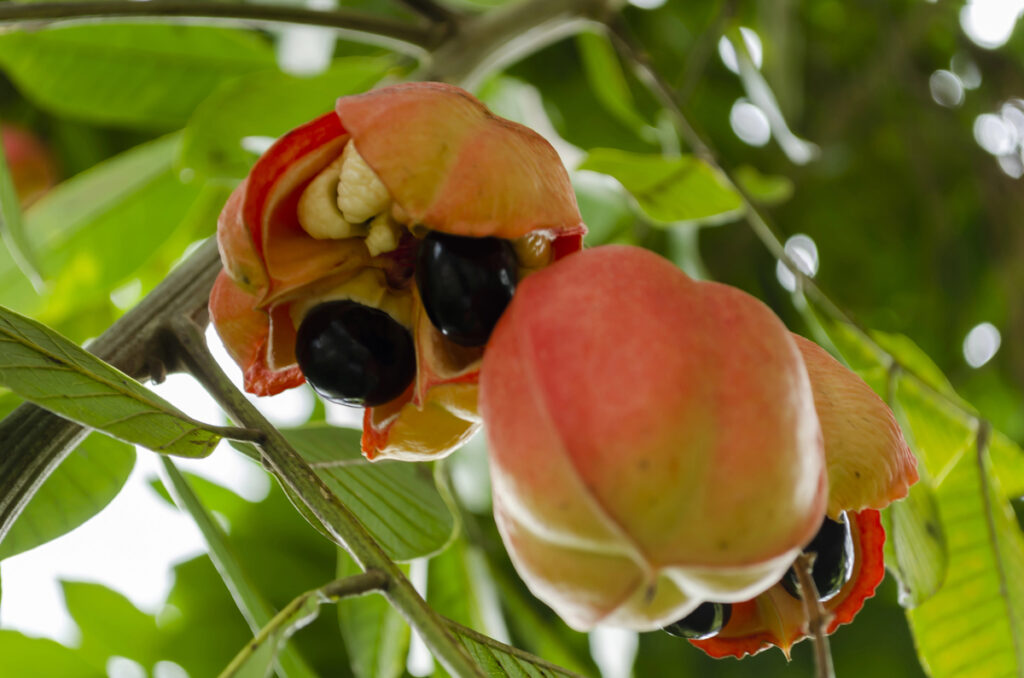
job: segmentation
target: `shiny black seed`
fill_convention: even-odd
[[[495,325],[513,296],[517,280],[518,263],[510,241],[492,237],[478,238],[455,236],[432,231],[423,239],[417,256],[415,278],[427,314],[433,325],[449,340],[463,346],[481,346],[486,343]]]
[[[846,514],[842,513],[838,522],[826,517],[816,536],[803,550],[806,553],[814,552],[816,556],[812,568],[812,577],[819,594],[819,599],[825,601],[835,596],[846,582],[852,577],[854,561],[854,552],[851,532]],[[796,571],[792,566],[782,578],[781,583],[788,593],[797,599],[801,598]]]
[[[415,353],[411,333],[385,312],[349,300],[325,302],[313,308],[302,321],[297,332],[296,353],[299,366],[310,385],[324,398],[347,405],[369,407],[386,403],[402,394],[412,381],[415,373]]]
[[[689,639],[698,640],[714,637],[728,623],[731,616],[731,603],[705,602],[698,606],[695,610],[685,617],[663,628],[669,634]]]

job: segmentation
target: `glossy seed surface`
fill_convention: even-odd
[[[480,346],[486,343],[495,325],[513,296],[517,280],[518,265],[512,243],[498,238],[472,238],[432,232],[422,240],[417,258],[415,278],[423,304],[432,324],[449,340],[462,346]]]
[[[348,300],[326,302],[313,308],[302,321],[297,332],[296,355],[300,368],[310,385],[324,398],[350,406],[367,407],[381,405],[401,395],[412,382],[415,374],[415,354],[411,333],[385,312]]]
[[[731,603],[705,602],[698,606],[695,610],[685,617],[667,626],[663,630],[672,635],[693,640],[701,640],[715,636],[728,622],[731,617]]]
[[[815,538],[802,550],[806,553],[816,553],[812,569],[812,576],[821,601],[827,601],[836,595],[847,581],[852,577],[854,561],[853,542],[848,520],[844,512],[839,522],[826,517]],[[796,571],[791,567],[784,576],[781,582],[786,591],[796,598],[801,598]]]

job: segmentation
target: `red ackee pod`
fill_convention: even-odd
[[[822,427],[829,484],[828,516],[836,518],[846,510],[854,547],[853,574],[837,594],[822,604],[829,619],[826,631],[832,634],[840,625],[851,622],[884,577],[883,548],[885,537],[878,510],[905,496],[910,486],[917,481],[916,460],[906,443],[891,411],[866,383],[811,341],[793,334],[810,376],[818,417]],[[752,600],[733,604],[730,620],[715,637],[690,642],[714,657],[742,657],[777,645],[788,657],[790,647],[806,637],[808,620],[803,603],[788,593],[783,586],[777,584]]]
[[[504,238],[540,253],[529,259],[518,259],[523,276],[581,248],[584,228],[568,177],[552,146],[526,127],[494,116],[477,100],[459,88],[437,83],[409,83],[337,100],[336,111],[315,119],[280,138],[256,163],[247,179],[233,192],[218,221],[218,240],[225,269],[216,282],[210,301],[211,317],[228,350],[244,371],[246,389],[258,395],[271,395],[304,382],[295,357],[296,330],[304,314],[319,301],[350,297],[394,315],[412,332],[416,357],[416,380],[398,399],[365,410],[363,452],[369,458],[431,459],[448,454],[477,429],[476,386],[483,348],[465,348],[448,341],[429,322],[412,280],[416,237],[432,230],[461,236]],[[385,201],[383,210],[364,224],[351,223],[332,195],[317,193],[325,175],[347,176],[346,153],[357,147],[359,159],[370,171],[351,179],[350,200],[363,200],[362,192]],[[380,229],[395,241],[382,252],[371,243],[378,218],[386,222]]]

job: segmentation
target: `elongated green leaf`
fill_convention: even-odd
[[[11,630],[0,630],[0,655],[5,676],[59,676],[63,678],[104,678],[107,674],[102,665],[93,665],[79,652],[64,646],[52,640],[41,638],[32,638]]]
[[[576,44],[582,60],[588,84],[606,111],[644,139],[653,140],[653,129],[636,109],[634,100],[621,65],[613,47],[605,35],[587,32],[576,36]]]
[[[105,432],[120,439],[147,447],[158,452],[191,457],[207,456],[220,439],[134,380],[80,348],[40,323],[0,307],[0,382],[21,396],[69,419]]]
[[[250,74],[225,83],[198,107],[186,126],[179,164],[203,176],[243,179],[258,156],[242,147],[242,138],[253,136],[278,137],[293,128],[333,109],[335,100],[341,96],[365,91],[382,78],[395,64],[391,57],[349,57],[336,60],[326,72],[315,77],[296,77],[274,70]]]
[[[167,457],[160,459],[168,482],[167,486],[179,508],[188,513],[199,529],[207,546],[210,557],[243,616],[255,634],[273,618],[273,609],[260,592],[254,587],[231,549],[227,536],[201,502],[185,478]],[[275,658],[282,678],[298,678],[311,677],[316,675],[294,648],[282,643]]]
[[[199,235],[188,219],[206,192],[198,184],[182,185],[170,168],[179,138],[167,137],[131,149],[59,185],[26,213],[28,234],[41,259],[44,275],[51,284],[48,295],[37,297],[9,257],[0,256],[0,304],[60,326],[85,314],[73,329],[76,337],[94,336],[109,323],[110,289],[144,268],[149,286],[164,275],[185,245],[174,237],[184,231]],[[155,255],[170,246],[176,251],[156,260]],[[212,232],[212,221],[204,229]]]
[[[102,585],[89,582],[61,581],[66,607],[82,633],[81,652],[97,665],[104,665],[110,656],[123,656],[145,665],[152,665],[161,659],[159,652],[160,637],[155,618],[141,611],[122,595]]]
[[[909,338],[878,334],[878,339],[901,363],[925,380],[902,373],[896,391],[897,410],[910,426],[906,427],[925,476],[931,481],[949,557],[946,577],[936,591],[908,612],[921,662],[934,678],[963,678],[1024,675],[1024,577],[1024,537],[1009,502],[1011,498],[1000,481],[1004,477],[1017,488],[1024,480],[1019,465],[1021,456],[1009,440],[996,434],[990,440],[999,440],[999,454],[993,455],[988,445],[979,446],[979,425],[970,408],[959,399],[935,364]],[[858,371],[876,373],[883,367],[870,361],[874,353],[865,345],[858,346],[857,334],[828,327],[843,352],[858,356]],[[931,513],[918,491],[908,507],[899,511]],[[1001,471],[993,466],[996,456],[1002,464],[1013,459],[1014,471]],[[917,527],[926,534],[932,516]],[[922,548],[928,548],[928,537],[923,537]],[[901,546],[914,548],[909,540]]]
[[[655,222],[669,224],[684,222],[715,224],[734,220],[742,214],[742,203],[740,197],[723,176],[705,162],[693,156],[669,157],[631,153],[614,149],[593,149],[579,168],[608,174],[618,180],[635,199],[644,213]]]
[[[241,31],[195,26],[149,24],[145,25],[115,25],[93,24],[49,29],[33,33],[15,32],[0,35],[0,64],[27,97],[52,112],[97,123],[153,129],[172,129],[183,126],[197,105],[225,79],[273,66],[273,55],[268,45],[254,34]]]
[[[885,544],[887,563],[898,572],[901,605],[911,608],[921,604],[940,589],[947,577],[949,561],[948,547],[939,512],[938,502],[930,479],[925,475],[910,490],[907,498],[891,505],[882,515],[887,537]]]
[[[97,433],[87,438],[57,469],[36,492],[0,546],[0,560],[33,548],[71,531],[102,510],[120,491],[132,470],[137,456],[133,447]]]
[[[360,447],[361,432],[322,425],[311,425],[307,427],[282,431],[284,435],[342,501],[358,518],[393,559],[405,561],[437,552],[451,539],[455,525],[453,516],[436,488],[429,465],[389,461],[369,462],[362,457]]]
[[[582,678],[580,675],[546,661],[454,623],[450,623],[450,627],[475,661],[489,678]]]
[[[346,584],[346,580],[339,580],[320,588],[309,591],[296,598],[277,614],[257,635],[253,641],[247,644],[221,674],[219,678],[266,678],[272,671],[274,661],[280,649],[291,635],[317,619],[322,604],[336,602],[340,596],[361,595],[350,589],[347,593],[338,593],[337,584]]]
[[[356,678],[399,678],[404,672],[411,634],[410,628],[401,615],[382,596],[363,596],[343,599],[337,602],[339,625],[347,650],[352,671]],[[358,574],[362,571],[348,554],[339,548],[337,575],[339,579]]]
[[[908,613],[922,662],[933,678],[982,678],[1024,675],[1024,562],[1024,538],[1008,502],[1000,500],[1002,493],[986,453],[975,449],[962,456],[936,491],[949,544],[949,575],[943,587],[933,596]]]
[[[8,162],[2,146],[0,146],[0,236],[11,255],[34,286],[41,289],[42,281],[34,255],[25,233],[21,209]]]

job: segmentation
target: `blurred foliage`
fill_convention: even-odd
[[[889,577],[857,618],[831,639],[838,675],[923,676],[918,650],[933,676],[1020,674],[1019,642],[1024,614],[1024,388],[1024,190],[975,139],[975,119],[1024,94],[1024,34],[1019,30],[1000,49],[982,49],[966,37],[959,21],[963,2],[796,0],[669,1],[651,11],[626,6],[624,22],[677,93],[689,119],[784,238],[801,232],[813,238],[821,261],[815,280],[836,304],[875,331],[869,337],[918,377],[892,373],[868,340],[809,312],[806,298],[779,285],[777,262],[742,219],[736,192],[675,135],[665,112],[598,33],[563,40],[486,79],[478,94],[497,112],[548,133],[571,164],[582,213],[590,228],[586,244],[632,243],[660,252],[691,274],[740,286],[765,301],[795,330],[829,342],[895,408],[926,478],[909,501],[889,511]],[[338,41],[324,72],[312,79],[284,73],[275,64],[283,29],[254,30],[154,24],[92,25],[0,34],[0,119],[30,128],[50,145],[66,181],[24,214],[24,236],[48,287],[36,292],[6,249],[0,247],[0,304],[39,319],[79,343],[97,335],[163,278],[191,243],[212,233],[223,200],[257,157],[251,140],[275,136],[329,108],[334,97],[409,74],[408,63],[381,48]],[[290,433],[309,459],[339,467],[323,471],[392,552],[405,559],[436,553],[427,565],[427,598],[441,613],[583,675],[599,675],[585,636],[569,629],[524,588],[502,548],[486,503],[487,471],[463,450],[452,461],[476,492],[459,491],[461,525],[425,467],[358,467],[353,435],[316,426]],[[94,584],[65,582],[65,603],[83,633],[77,649],[0,630],[4,675],[102,676],[112,655],[133,659],[151,671],[158,661],[175,661],[193,677],[217,675],[253,636],[208,557],[204,556],[176,565],[174,587],[159,614],[144,614],[118,593]],[[264,501],[251,503],[212,483],[191,478],[199,500],[227,526],[228,541],[260,592],[276,609],[356,567],[301,517],[276,485]],[[344,602],[296,635],[293,644],[320,676],[403,678],[409,637],[405,624],[377,595]],[[124,483],[135,457],[119,443],[93,437],[52,476],[0,551],[2,558],[62,534],[100,510]],[[789,128],[821,149],[816,160],[799,165],[773,140],[759,147],[742,142],[729,118],[735,104],[753,96],[719,56],[719,37],[742,26],[757,32],[764,57],[760,69]],[[796,645],[791,663],[775,650],[741,661],[712,661],[677,637],[642,633],[634,676],[811,676],[810,643]],[[965,364],[962,345],[968,330],[984,320],[1000,329],[1003,345],[979,370]],[[939,105],[928,87],[931,75],[942,68],[969,76],[973,67],[981,78],[955,107]],[[385,0],[361,0],[344,5],[408,20],[408,10]],[[482,12],[503,0],[449,0],[452,7]],[[992,423],[994,433],[980,449],[976,414]],[[0,414],[14,408],[18,398],[0,391]],[[916,643],[898,600],[918,606],[909,613]]]

